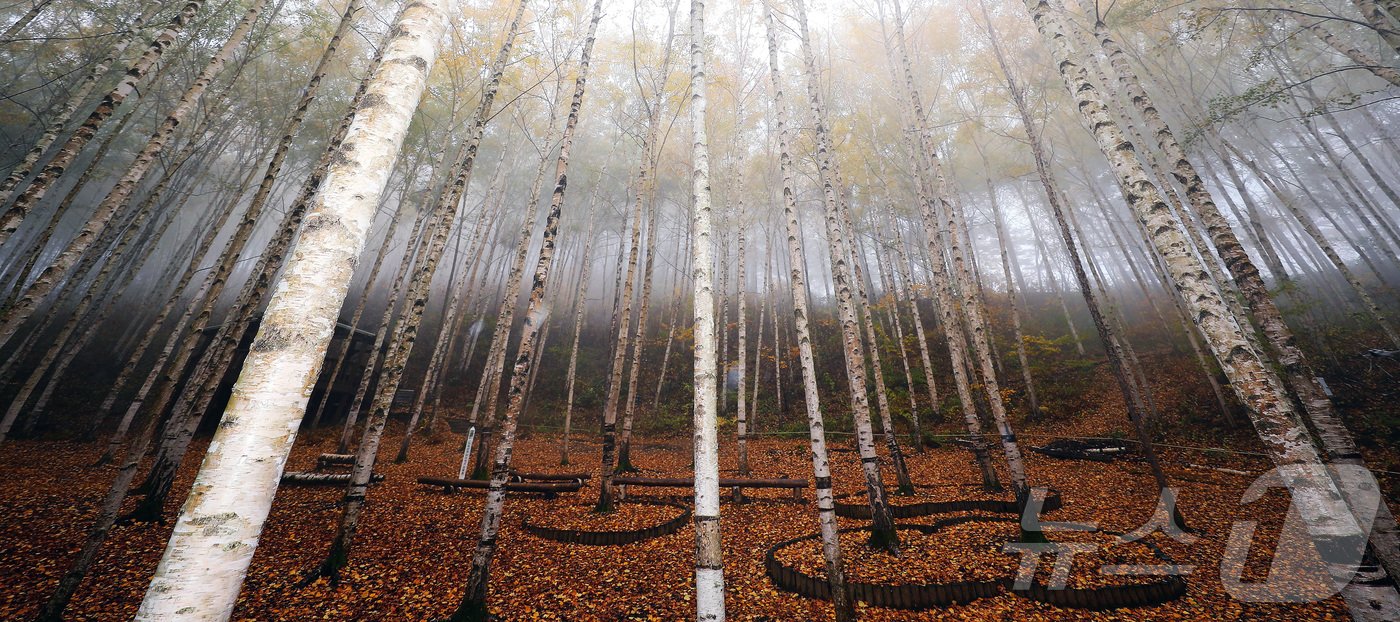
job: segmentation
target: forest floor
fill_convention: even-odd
[[[380,463],[385,482],[372,487],[345,581],[335,588],[322,581],[298,590],[293,585],[324,556],[339,517],[337,488],[285,488],[279,491],[234,616],[241,620],[424,620],[447,615],[459,598],[477,535],[484,496],[479,490],[449,494],[414,482],[419,476],[451,476],[456,470],[460,437],[446,435],[417,443],[408,464]],[[508,496],[499,549],[491,568],[491,610],[506,620],[678,620],[693,617],[692,527],[649,541],[620,546],[581,546],[548,541],[522,531],[522,519],[563,528],[589,523],[583,507],[597,498],[597,477],[581,492],[550,500],[520,493]],[[860,605],[863,620],[1282,620],[1345,620],[1349,617],[1340,598],[1300,604],[1246,603],[1229,597],[1222,584],[1221,558],[1235,521],[1260,521],[1242,579],[1264,581],[1288,500],[1277,489],[1252,504],[1240,501],[1254,477],[1185,465],[1211,465],[1260,475],[1271,466],[1257,455],[1168,450],[1163,454],[1187,520],[1201,534],[1192,545],[1157,534],[1149,537],[1179,564],[1194,564],[1185,596],[1161,606],[1102,612],[1060,608],[1008,593],[965,604],[917,612]],[[113,467],[90,468],[101,449],[97,444],[14,440],[0,452],[0,496],[6,507],[0,518],[0,620],[30,619],[72,560],[113,473]],[[791,503],[789,491],[753,491],[747,504],[724,503],[722,513],[727,609],[734,620],[819,620],[831,617],[829,603],[783,592],[764,574],[764,553],[779,542],[817,531],[810,489],[803,504]],[[1045,520],[1095,522],[1100,529],[1128,532],[1146,523],[1159,499],[1145,464],[1127,459],[1108,463],[1054,459],[1027,451],[1031,485],[1049,486],[1063,494],[1064,508],[1045,514]],[[171,529],[170,524],[117,527],[68,611],[70,620],[127,620],[134,614]],[[911,538],[904,559],[893,561],[867,551],[856,533],[847,533],[843,545],[859,580],[896,584],[938,581],[971,573],[1014,575],[1017,558],[986,545],[989,533],[974,538]],[[969,451],[949,444],[907,458],[922,499],[986,498]],[[596,470],[600,445],[587,439],[573,442],[574,466],[560,467],[558,438],[538,435],[518,443],[513,462],[522,470],[541,472]],[[756,477],[812,477],[805,439],[764,439],[750,443],[751,469]],[[689,476],[689,438],[640,439],[632,454],[645,475]],[[1045,442],[1036,434],[1096,434],[1122,425],[1107,412],[1023,427],[1023,445]],[[838,492],[854,503],[864,499],[858,459],[845,436],[833,436],[832,468]],[[287,470],[308,470],[335,442],[323,432],[302,435],[290,459]],[[785,561],[820,574],[819,550],[812,546],[784,550]],[[199,463],[187,459],[166,512],[173,517]],[[1077,564],[1070,586],[1100,581],[1090,563]],[[1213,443],[1254,450],[1247,428]],[[664,521],[670,515],[650,509],[623,512],[638,522]],[[735,469],[734,444],[725,438],[720,468]],[[614,530],[627,521],[613,517],[597,528]],[[948,514],[900,521],[926,524]],[[987,531],[1005,531],[1006,524],[987,523]],[[842,519],[843,526],[859,527],[864,521]],[[389,436],[386,452],[399,444]]]

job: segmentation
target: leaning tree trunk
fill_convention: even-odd
[[[1012,320],[1013,336],[1016,341],[1017,356],[1026,392],[1028,411],[1028,418],[1034,421],[1040,418],[1041,413],[1028,358],[1022,326],[1020,293],[1017,288],[1012,275],[1010,253],[1007,247],[1007,236],[998,198],[988,170],[987,175],[987,186],[990,204],[993,212],[992,217],[997,237],[1003,274],[1005,282]],[[984,166],[988,166],[986,162],[984,155]]]
[[[1395,23],[1390,14],[1378,4],[1377,0],[1353,0],[1353,3],[1369,24],[1396,53],[1400,56],[1400,32],[1396,28]]]
[[[143,77],[160,58],[185,26],[192,21],[203,5],[204,0],[190,0],[171,19],[162,31],[153,38],[142,55],[129,66],[123,77],[37,176],[32,180],[24,193],[20,195],[0,217],[0,244],[4,243],[16,230],[30,210],[36,207],[47,191],[76,159],[84,147],[123,102],[132,94]],[[14,332],[6,311],[4,330],[0,330],[0,343],[6,341]]]
[[[770,85],[777,137],[779,168],[782,180],[783,216],[786,229],[786,243],[791,270],[789,282],[808,422],[817,513],[827,577],[836,618],[842,622],[855,620],[854,604],[846,586],[839,542],[838,524],[836,519],[829,459],[809,325],[809,298],[804,265],[803,234],[798,221],[793,176],[793,166],[787,124],[788,114],[781,84],[776,27],[770,0],[763,1]]]
[[[104,221],[109,219],[118,207],[125,205],[146,173],[185,115],[194,109],[204,90],[245,38],[266,2],[250,9],[217,55],[212,59],[147,143],[130,169],[112,190],[92,218],[98,222],[88,224],[50,266],[44,270],[10,311],[29,309],[55,286],[63,272],[77,261],[78,255],[104,232]],[[237,261],[237,255],[252,230],[253,222],[246,211],[241,235],[235,234],[226,242],[219,269],[211,273],[193,300],[204,301],[174,365],[174,378],[169,375],[157,403],[161,406],[154,412],[162,412],[174,392],[174,384],[191,356],[223,284]],[[153,378],[160,373],[161,367],[155,367]],[[131,408],[141,408],[139,399]],[[180,335],[172,335],[170,340],[178,340]]]
[[[719,467],[718,463],[716,348],[713,275],[714,249],[709,173],[709,150],[706,126],[706,69],[704,13],[704,0],[691,0],[690,31],[691,82],[690,109],[690,127],[692,135],[692,205],[691,232],[694,239],[691,262],[693,276],[694,334],[693,426],[695,559],[696,619],[702,622],[722,622],[725,618],[724,585],[720,524]]]
[[[505,39],[493,62],[486,87],[477,109],[463,149],[454,168],[456,175],[451,184],[444,187],[431,210],[438,216],[413,269],[415,273],[406,294],[404,315],[397,324],[382,366],[371,409],[356,453],[350,481],[343,498],[344,507],[336,534],[325,559],[307,578],[328,577],[333,585],[339,582],[341,570],[347,565],[383,433],[398,386],[415,342],[432,281],[457,217],[462,198],[468,187],[486,124],[490,118],[500,81],[510,57],[526,3],[521,0],[506,33]]]
[[[1170,214],[1170,209],[1147,178],[1140,163],[1135,161],[1133,149],[1106,108],[1083,67],[1074,61],[1073,47],[1057,17],[1052,14],[1048,0],[1027,0],[1026,4],[1039,31],[1050,44],[1060,75],[1121,183],[1132,192],[1129,198],[1134,212],[1151,233],[1154,246],[1165,259],[1174,283],[1183,293],[1193,315],[1241,401],[1247,405],[1251,419],[1271,459],[1279,466],[1283,481],[1292,493],[1293,501],[1311,536],[1321,544],[1330,561],[1342,561],[1354,551],[1357,559],[1366,539],[1327,471],[1307,434],[1276,373],[1259,353],[1249,348],[1244,336],[1231,317],[1219,291],[1210,286],[1209,277],[1199,259],[1187,251],[1187,243]]]
[[[376,284],[385,259],[389,255],[399,222],[404,214],[408,202],[401,196],[388,225],[366,280],[365,287],[358,300],[347,324],[349,333],[334,356],[335,363],[326,377],[326,386],[310,421],[305,427],[312,429],[318,428],[341,370],[346,361],[357,330],[371,294]],[[411,257],[408,253],[413,249],[422,223],[422,219],[416,219],[409,237],[408,249],[399,266],[405,271]],[[417,176],[418,165],[422,158],[416,158],[414,165],[410,166],[403,182],[405,188],[412,186]],[[369,358],[371,367],[377,358],[377,351],[370,353]],[[386,304],[392,309],[395,301],[392,297]],[[372,370],[366,369],[367,374]]]
[[[153,134],[122,177],[89,217],[79,232],[49,266],[44,269],[13,305],[0,316],[0,344],[8,340],[18,326],[34,312],[40,300],[47,296],[102,232],[117,210],[125,206],[185,117],[195,110],[208,86],[242,45],[269,0],[255,0],[218,52],[213,56]],[[32,202],[36,190],[44,190],[37,178],[10,209],[11,213],[28,198]],[[90,122],[79,129],[75,139],[90,127]],[[55,166],[52,160],[45,170],[45,174]],[[61,152],[53,161],[64,158]],[[0,232],[4,231],[4,225],[0,224]]]
[[[612,481],[616,473],[617,419],[622,383],[622,376],[630,343],[632,306],[641,242],[643,207],[651,164],[652,147],[657,132],[656,123],[649,123],[641,145],[641,163],[636,186],[636,195],[631,216],[632,223],[625,275],[621,282],[615,319],[616,329],[614,347],[608,378],[608,389],[602,419],[602,443],[599,497],[595,505],[595,512],[611,512],[614,508],[614,491]]]
[[[490,563],[495,552],[510,471],[511,457],[519,419],[534,361],[535,340],[549,316],[545,303],[546,286],[553,266],[557,237],[567,183],[567,173],[573,140],[585,91],[597,26],[602,17],[602,0],[595,0],[587,34],[582,48],[578,72],[556,164],[556,183],[545,222],[541,250],[535,269],[516,359],[513,366],[507,408],[503,418],[501,438],[495,450],[489,487],[481,521],[481,531],[472,559],[472,564],[463,597],[451,618],[453,622],[468,621],[488,620],[487,593]]]
[[[446,19],[437,0],[421,0],[405,7],[384,47],[384,62],[376,69],[364,100],[372,105],[356,118],[344,141],[355,150],[343,150],[328,170],[318,201],[308,214],[301,236],[269,306],[223,419],[135,619],[161,620],[194,615],[216,621],[230,616],[317,375],[375,211],[436,56]]]
[[[826,127],[827,116],[820,89],[817,83],[817,68],[808,33],[805,5],[802,0],[797,0],[794,7],[797,18],[807,87],[808,101],[814,122],[817,141],[816,153],[823,191],[826,227],[831,252],[833,277],[837,293],[839,320],[841,325],[845,352],[844,356],[858,445],[867,492],[873,515],[870,544],[874,548],[897,553],[899,541],[890,512],[874,443],[866,384],[865,357],[849,263],[850,254],[843,231],[841,210],[835,184],[839,176]]]
[[[347,453],[365,401],[370,393],[370,388],[382,358],[381,353],[396,314],[404,300],[403,292],[408,274],[421,250],[427,243],[425,239],[438,222],[438,214],[432,205],[423,205],[416,217],[399,264],[391,281],[390,290],[369,353],[366,365],[361,374],[355,395],[342,423],[336,451],[340,454]]]
[[[410,445],[428,398],[437,388],[437,379],[449,353],[459,311],[471,277],[475,276],[473,271],[462,270],[460,275],[453,275],[449,282],[450,294],[445,302],[446,307],[440,325],[438,338],[435,344],[420,388],[416,393],[409,421],[394,463],[405,463],[408,459]],[[486,194],[492,204],[483,204],[475,226],[474,236],[464,256],[472,258],[480,257],[479,246],[483,240],[484,233],[489,229],[494,230],[490,225],[497,218],[504,201],[499,198],[499,182],[505,167],[498,161],[498,172]],[[476,269],[481,262],[473,259],[472,270]],[[457,256],[460,256],[460,232]],[[453,272],[458,271],[458,266],[454,265]]]
[[[141,35],[146,21],[152,14],[163,6],[163,0],[158,0],[149,6],[128,25],[129,33],[110,48],[106,56],[97,62],[70,95],[65,103],[49,121],[45,131],[29,150],[23,159],[0,184],[0,206],[4,206],[19,185],[33,170],[37,163],[62,133],[69,120],[87,101],[98,81],[121,56],[129,45]],[[42,0],[36,7],[46,5],[50,0]]]
[[[26,287],[43,252],[48,245],[67,211],[93,175],[97,173],[100,163],[104,162],[107,154],[124,132],[127,125],[134,118],[139,107],[135,101],[131,101],[116,110],[117,122],[103,127],[103,136],[96,150],[65,195],[51,213],[48,222],[27,244],[27,259],[18,266],[6,287],[10,291],[0,303],[0,309],[7,308],[15,303]],[[159,80],[165,66],[161,66],[151,77],[151,84]]]

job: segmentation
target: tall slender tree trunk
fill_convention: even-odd
[[[606,174],[606,165],[594,186],[594,191],[589,205],[587,230],[581,264],[581,273],[574,306],[574,323],[570,357],[566,378],[566,408],[561,439],[560,465],[570,465],[570,444],[580,340],[586,311],[593,264],[593,251],[596,234],[596,211],[599,200],[598,193]]]
[[[481,527],[463,597],[451,618],[454,622],[487,620],[490,616],[487,605],[489,570],[496,546],[509,477],[513,445],[532,369],[535,364],[535,341],[548,317],[545,300],[546,288],[553,265],[559,224],[563,211],[571,149],[586,86],[597,27],[602,17],[602,0],[595,0],[583,47],[568,116],[564,126],[555,172],[556,183],[545,222],[541,250],[534,272],[517,354],[512,371],[506,411],[502,420],[501,438],[495,450],[489,487],[481,521]]]
[[[737,374],[736,411],[736,444],[739,476],[746,477],[750,474],[748,459],[748,410],[746,401],[747,393],[747,304],[746,243],[743,194],[744,190],[743,173],[738,170],[731,170],[736,179],[733,191],[735,204],[734,212],[737,228],[736,268],[737,342],[736,370]],[[735,488],[735,497],[742,500],[742,489]],[[742,111],[736,114],[742,119]]]
[[[797,19],[808,95],[807,99],[815,127],[817,159],[821,181],[827,234],[832,262],[833,281],[836,287],[839,320],[842,330],[846,368],[857,441],[869,502],[872,508],[871,548],[898,553],[899,541],[891,515],[875,448],[866,381],[865,358],[850,265],[851,254],[843,230],[842,214],[836,184],[839,177],[827,131],[827,116],[817,78],[816,62],[808,33],[805,4],[799,0],[793,6]]]
[[[375,104],[352,124],[344,140],[356,149],[342,152],[328,170],[318,202],[307,214],[305,227],[268,308],[226,414],[200,470],[136,618],[143,621],[189,616],[219,621],[230,616],[320,366],[378,202],[437,54],[437,45],[445,28],[445,15],[436,0],[419,0],[403,10],[384,49],[384,63],[377,67],[364,100]]]
[[[1007,236],[996,188],[992,183],[988,172],[987,187],[1000,253],[1001,264],[1006,287],[1018,360],[1026,393],[1028,412],[1028,418],[1035,421],[1040,418],[1041,412],[1025,344],[1025,338],[1022,327],[1020,294],[1012,275],[1010,253],[1007,247]]]
[[[1169,488],[1169,482],[1156,456],[1141,399],[1121,344],[1106,319],[1087,275],[1066,216],[1068,206],[1061,203],[1063,195],[1057,187],[1041,141],[1041,135],[1032,117],[1024,92],[1018,84],[1002,54],[996,30],[992,23],[984,2],[979,2],[998,61],[1030,145],[1039,180],[1069,258],[1071,269],[1109,361],[1110,367],[1124,399],[1129,418],[1159,490]],[[1069,55],[1070,42],[1063,39],[1063,54]],[[1077,68],[1084,76],[1084,84],[1088,85],[1087,74],[1082,68]],[[1041,0],[1043,9],[1048,14],[1049,7]],[[1037,234],[1038,244],[1044,254],[1044,249]],[[1042,20],[1038,15],[1035,20],[1039,25]],[[1062,62],[1071,62],[1066,58]]]
[[[616,332],[607,384],[608,389],[602,419],[602,434],[603,440],[599,496],[595,506],[595,512],[611,512],[614,508],[613,476],[620,470],[617,422],[626,357],[631,343],[631,320],[637,269],[640,258],[643,222],[643,207],[650,183],[654,147],[658,133],[660,90],[653,104],[641,145],[641,162],[634,186],[635,197],[630,219],[632,223],[625,273],[622,277],[614,319]],[[639,325],[636,339],[640,340],[645,329]]]
[[[496,231],[492,225],[499,217],[504,201],[499,189],[505,169],[504,163],[505,152],[497,162],[497,171],[488,189],[474,228],[473,238],[465,255],[461,251],[460,245],[462,232],[459,226],[455,261],[449,279],[449,295],[444,302],[444,312],[440,322],[439,331],[422,383],[415,395],[410,417],[394,463],[402,463],[407,461],[412,439],[418,428],[418,423],[429,398],[437,389],[437,381],[451,350],[458,315],[463,304],[462,297],[468,295],[467,289],[480,263],[479,247],[487,230]],[[459,270],[460,259],[464,256],[471,258],[472,270]]]
[[[707,92],[706,41],[704,21],[705,0],[691,0],[689,43],[691,64],[690,125],[692,137],[692,206],[691,233],[694,239],[691,261],[693,281],[694,329],[694,381],[693,416],[694,498],[696,617],[697,622],[722,622],[726,618],[720,522],[720,502],[716,402],[720,388],[716,374],[716,346],[713,279],[714,250],[709,168],[709,148],[706,128]]]
[[[808,424],[816,506],[827,578],[836,619],[845,622],[856,619],[853,600],[846,587],[832,489],[832,481],[809,324],[809,295],[804,264],[803,233],[798,222],[788,124],[788,113],[781,83],[776,26],[770,0],[763,0],[769,78],[777,137],[779,167],[782,183],[783,217],[790,268],[789,284]]]
[[[479,428],[476,459],[472,474],[473,479],[487,478],[491,443],[502,387],[502,381],[505,377],[509,339],[519,301],[521,283],[529,256],[538,212],[538,205],[543,191],[548,169],[550,151],[558,136],[558,97],[554,97],[551,110],[543,150],[527,200],[525,214],[517,241],[516,251],[505,281],[505,290],[498,314],[490,352],[486,365],[486,374],[478,391],[477,403],[481,403],[484,391],[485,416],[484,424]],[[562,90],[562,79],[557,84],[557,90]]]
[[[433,227],[424,229],[431,236],[425,240],[413,269],[414,274],[405,296],[405,311],[396,326],[380,371],[373,402],[355,457],[350,479],[343,498],[343,510],[337,531],[325,560],[307,578],[328,577],[333,585],[339,582],[341,570],[347,565],[390,410],[410,354],[415,343],[432,281],[451,232],[455,226],[461,202],[469,184],[486,124],[489,120],[502,75],[509,60],[527,0],[521,0],[507,29],[504,41],[492,63],[487,83],[455,166],[453,181],[443,188],[432,208],[436,218]]]
[[[845,238],[850,244],[851,253],[850,260],[856,285],[855,300],[858,313],[864,326],[866,339],[869,343],[869,350],[872,374],[876,390],[877,402],[885,444],[895,471],[897,484],[896,494],[906,495],[913,494],[914,489],[897,436],[890,408],[880,353],[880,346],[871,311],[868,303],[870,299],[864,272],[865,257],[859,246],[848,208],[842,199],[842,222]]]

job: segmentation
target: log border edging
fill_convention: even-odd
[[[680,508],[683,512],[675,518],[655,526],[635,530],[613,531],[592,531],[569,529],[559,529],[530,523],[528,517],[522,520],[521,526],[524,531],[541,538],[560,542],[593,546],[615,546],[629,544],[657,538],[677,532],[690,523],[692,511],[689,507],[673,502],[662,501],[646,503]]]
[[[1003,580],[893,585],[848,581],[847,588],[853,598],[871,605],[905,610],[925,609],[963,603],[1000,594],[1009,585],[1010,579]],[[821,534],[811,534],[781,542],[768,549],[764,558],[765,571],[779,589],[805,596],[829,600],[831,595],[830,585],[825,579],[812,576],[785,565],[776,559],[776,552],[801,541],[818,539]],[[917,531],[927,534],[935,532],[944,525],[937,523],[929,525],[909,524],[897,525],[897,529]],[[868,531],[868,527],[838,529],[839,533]]]
[[[1013,578],[987,581],[893,585],[848,581],[848,589],[854,599],[876,606],[900,609],[926,609],[970,602],[980,598],[996,596],[1006,591],[1028,599],[1064,608],[1095,610],[1107,610],[1160,605],[1180,597],[1187,591],[1187,583],[1181,576],[1169,575],[1158,581],[1140,584],[1094,588],[1072,588],[1053,590],[1034,580],[1027,590],[1015,590]],[[781,542],[768,549],[764,558],[765,571],[776,586],[783,590],[804,596],[830,600],[830,585],[825,579],[809,575],[779,562],[776,558],[777,551],[802,541],[819,539],[820,534],[811,534]],[[930,524],[901,524],[897,528],[931,534],[944,527],[968,522],[1017,520],[1003,516],[972,516],[949,517]],[[1140,541],[1160,559],[1169,564],[1175,562],[1152,542]],[[868,531],[868,527],[840,529],[839,533]],[[1116,532],[1104,531],[1112,535],[1123,535]]]

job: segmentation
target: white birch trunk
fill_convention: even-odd
[[[559,224],[563,211],[571,149],[585,92],[597,27],[602,18],[602,0],[595,0],[587,34],[582,47],[578,72],[555,168],[556,183],[545,222],[541,249],[535,268],[516,358],[513,366],[506,410],[502,422],[501,438],[495,450],[479,538],[472,556],[472,564],[462,599],[450,620],[454,622],[467,621],[483,621],[489,618],[487,603],[490,564],[497,545],[519,416],[522,411],[532,370],[535,364],[536,339],[548,321],[549,310],[545,300],[546,289],[554,262]]]
[[[1152,235],[1153,244],[1166,260],[1169,273],[1186,302],[1241,401],[1247,405],[1251,419],[1271,458],[1279,467],[1297,508],[1311,535],[1325,545],[1324,550],[1343,554],[1354,547],[1364,546],[1365,538],[1328,473],[1274,370],[1248,344],[1238,326],[1233,323],[1219,291],[1209,286],[1208,276],[1198,258],[1186,251],[1186,241],[1171,218],[1169,209],[1133,158],[1133,149],[1107,111],[1095,87],[1089,81],[1084,68],[1075,62],[1071,45],[1058,18],[1053,15],[1048,0],[1027,0],[1026,5],[1037,27],[1050,45],[1060,74],[1122,185],[1132,190],[1131,207]]]
[[[217,431],[139,611],[136,620],[194,619],[223,620],[230,616],[326,350],[356,262],[411,119],[423,90],[445,27],[445,16],[437,0],[421,0],[405,8],[386,46],[385,62],[377,68],[360,112],[349,131],[339,158],[329,169],[318,201],[308,214],[298,245],[277,287],[221,425]]]
[[[832,258],[832,274],[837,296],[839,320],[842,328],[846,368],[857,440],[869,502],[872,508],[871,547],[897,553],[898,536],[891,516],[874,443],[866,381],[865,356],[849,263],[850,253],[842,225],[842,214],[836,187],[838,176],[827,128],[827,113],[817,81],[817,69],[808,31],[805,4],[800,0],[794,3],[807,87],[807,98],[815,125],[816,153],[823,192],[826,230]]]
[[[763,0],[770,84],[777,137],[779,168],[782,179],[783,212],[790,269],[789,284],[809,428],[809,439],[814,477],[814,491],[823,553],[836,619],[843,622],[855,619],[854,604],[846,588],[835,513],[829,459],[809,325],[809,299],[803,258],[805,254],[802,245],[803,234],[798,222],[793,177],[793,165],[787,126],[788,113],[783,95],[778,56],[777,32],[770,0]]]
[[[694,493],[696,620],[700,622],[722,622],[726,617],[720,523],[720,504],[717,423],[717,394],[720,388],[716,374],[718,340],[715,331],[715,297],[713,280],[714,248],[709,169],[709,148],[706,128],[707,88],[704,12],[705,0],[691,0],[689,48],[691,64],[690,127],[692,135],[692,205],[691,232],[693,239],[691,266],[693,279],[694,331],[694,388],[693,419]]]

